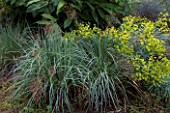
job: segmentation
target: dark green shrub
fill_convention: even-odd
[[[85,0],[87,1],[81,0],[59,0],[61,1],[53,0],[23,0],[18,1],[12,0],[14,1],[8,0],[3,0],[4,3],[11,9],[11,13],[12,13],[16,16],[24,17],[28,14],[32,14],[35,17],[40,17],[41,14],[46,13],[51,15],[55,18],[56,18],[60,26],[61,23],[61,27],[68,28],[66,27],[72,26],[72,28],[77,27],[78,22],[87,21],[95,24],[101,27],[109,26],[113,25],[120,24],[121,20],[121,18],[127,14],[128,14],[128,4],[127,0],[94,0],[96,1],[90,0]],[[26,19],[30,19],[30,15],[29,17]]]

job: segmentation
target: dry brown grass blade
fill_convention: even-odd
[[[43,91],[44,81],[42,77],[38,76],[36,77],[31,81],[30,86],[30,90],[32,94],[32,95],[34,98],[35,103],[37,104],[39,102],[43,95]]]

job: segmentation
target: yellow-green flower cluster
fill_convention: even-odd
[[[115,43],[114,46],[117,50],[119,52],[125,54],[133,54],[134,50],[133,52],[133,47],[130,43],[131,37],[132,39],[132,34],[138,29],[138,25],[136,24],[134,24],[134,22],[136,19],[135,17],[131,16],[127,17],[126,17],[122,20],[126,21],[120,26],[121,27],[117,29],[113,27],[109,28],[108,28],[104,31],[103,32],[103,36],[106,36],[112,39],[113,39],[114,43]]]
[[[170,76],[169,73],[170,75],[170,62],[166,57],[162,56],[156,57],[157,56],[152,56],[147,60],[149,61],[145,61],[142,57],[141,59],[140,56],[136,56],[133,61],[133,65],[136,72],[135,74],[138,80],[144,80],[148,82],[152,82],[153,84],[162,83],[164,82],[164,78],[168,76]]]
[[[145,46],[147,51],[151,54],[150,55],[156,54],[159,55],[165,52],[166,52],[166,48],[163,41],[160,40],[154,37],[150,36],[150,38],[146,40],[144,40],[146,44]]]
[[[166,19],[159,19],[158,22],[153,22],[145,18],[136,17],[135,19],[133,18],[134,21],[128,21],[128,17],[126,17],[125,22],[125,23],[128,22],[134,26],[138,26],[138,29],[132,29],[134,28],[128,29],[130,28],[124,25],[126,25],[131,26],[128,24],[123,24],[124,26],[122,27],[126,30],[131,32],[131,38],[136,37],[136,40],[138,40],[138,47],[140,46],[147,51],[146,53],[135,55],[134,53],[133,57],[134,56],[132,60],[133,66],[136,73],[134,74],[137,76],[138,80],[145,80],[145,81],[153,83],[153,84],[158,83],[162,83],[164,79],[166,76],[170,76],[170,60],[167,59],[164,55],[165,51],[166,53],[166,49],[165,42],[162,40],[157,38],[155,35],[157,31],[157,30],[163,34],[167,36],[169,35],[170,29],[168,28],[167,21],[164,20]],[[148,58],[144,58],[143,56],[148,56],[146,57]],[[129,19],[133,17],[129,16]],[[135,53],[139,52],[137,51],[133,52]],[[155,54],[158,57],[154,57]]]
[[[120,28],[124,30],[124,31],[128,31],[130,39],[134,37],[138,38],[135,40],[139,40],[140,45],[146,48],[146,49],[149,53],[150,54],[161,54],[165,52],[166,50],[164,43],[165,42],[157,38],[156,39],[155,33],[157,28],[158,29],[157,23],[151,21],[145,18],[135,17],[129,16],[124,19],[124,23],[122,24]],[[119,33],[121,37],[120,38],[125,36],[126,38],[126,34],[124,35],[121,33]],[[165,24],[164,26],[158,28],[161,29],[162,27],[165,28]],[[166,23],[166,28],[168,27]],[[168,35],[167,33],[166,35]],[[129,41],[129,38],[128,39]],[[126,40],[125,41],[126,43]]]
[[[90,23],[80,23],[77,30],[73,30],[72,32],[66,33],[64,37],[67,38],[71,38],[76,40],[78,36],[79,37],[86,38],[91,38],[95,36],[96,36],[102,32],[102,30],[101,29],[96,27],[96,26],[95,24],[93,28],[92,29]]]
[[[159,20],[156,22],[155,21],[155,25],[160,29],[157,29],[161,32],[163,32],[169,34],[170,37],[170,31],[169,33],[170,29],[168,26],[167,22],[170,22],[170,17],[168,13],[168,12],[164,14],[161,13],[160,15],[163,17],[157,19]]]
[[[125,30],[122,31],[116,35],[118,37],[113,37],[116,39],[114,40],[115,44],[114,46],[118,51],[119,52],[125,54],[132,54],[133,52],[133,46],[130,46],[130,42],[131,36],[130,32],[129,32]]]
[[[112,47],[118,52],[123,54],[132,56],[131,62],[133,65],[135,73],[136,78],[139,80],[144,80],[148,82],[150,82],[154,84],[157,82],[158,83],[162,83],[163,78],[167,77],[165,76],[170,76],[170,60],[164,55],[166,51],[166,48],[164,40],[158,38],[155,34],[161,34],[161,36],[165,36],[169,37],[170,29],[168,28],[167,21],[167,14],[162,18],[158,19],[157,23],[144,18],[132,16],[128,16],[123,19],[124,22],[122,23],[120,27],[116,29],[115,27],[107,28],[103,31],[95,26],[94,25],[93,29],[89,23],[84,24],[84,23],[80,24],[78,29],[66,34],[65,37],[70,37],[76,40],[77,37],[86,39],[90,39],[89,40],[93,37],[95,37],[99,39],[106,38],[112,41],[113,43]],[[156,58],[154,57],[157,56]]]

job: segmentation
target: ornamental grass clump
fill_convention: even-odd
[[[82,29],[80,30],[74,31],[63,36],[61,35],[59,27],[53,24],[52,30],[43,37],[41,41],[32,40],[32,44],[28,48],[23,51],[23,56],[18,58],[18,65],[14,72],[20,73],[15,78],[13,87],[16,88],[15,97],[26,98],[28,99],[27,103],[27,107],[33,108],[40,107],[45,108],[52,112],[76,112],[77,106],[79,109],[77,110],[84,112],[95,112],[93,111],[103,112],[107,110],[115,110],[120,109],[120,107],[123,103],[128,101],[125,88],[121,79],[127,78],[127,74],[121,73],[126,70],[128,64],[125,66],[121,65],[126,61],[122,58],[120,59],[123,55],[117,52],[114,47],[114,43],[111,38],[106,38],[100,37],[101,33],[99,32],[99,28],[87,29],[88,25],[86,27],[81,25]],[[85,32],[81,32],[84,28]]]

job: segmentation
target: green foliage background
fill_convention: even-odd
[[[3,2],[10,10],[14,15],[14,16],[25,17],[26,13],[30,14],[34,17],[38,17],[40,20],[40,15],[45,13],[46,14],[50,15],[55,18],[59,25],[62,23],[62,27],[66,28],[70,26],[71,26],[71,28],[77,27],[78,23],[78,22],[87,21],[93,23],[97,24],[96,25],[101,27],[114,25],[119,24],[120,24],[121,20],[122,17],[128,14],[128,2],[125,0],[85,0],[87,1],[81,0],[12,0],[14,1],[8,0],[3,0]],[[49,19],[48,17],[44,20]]]

